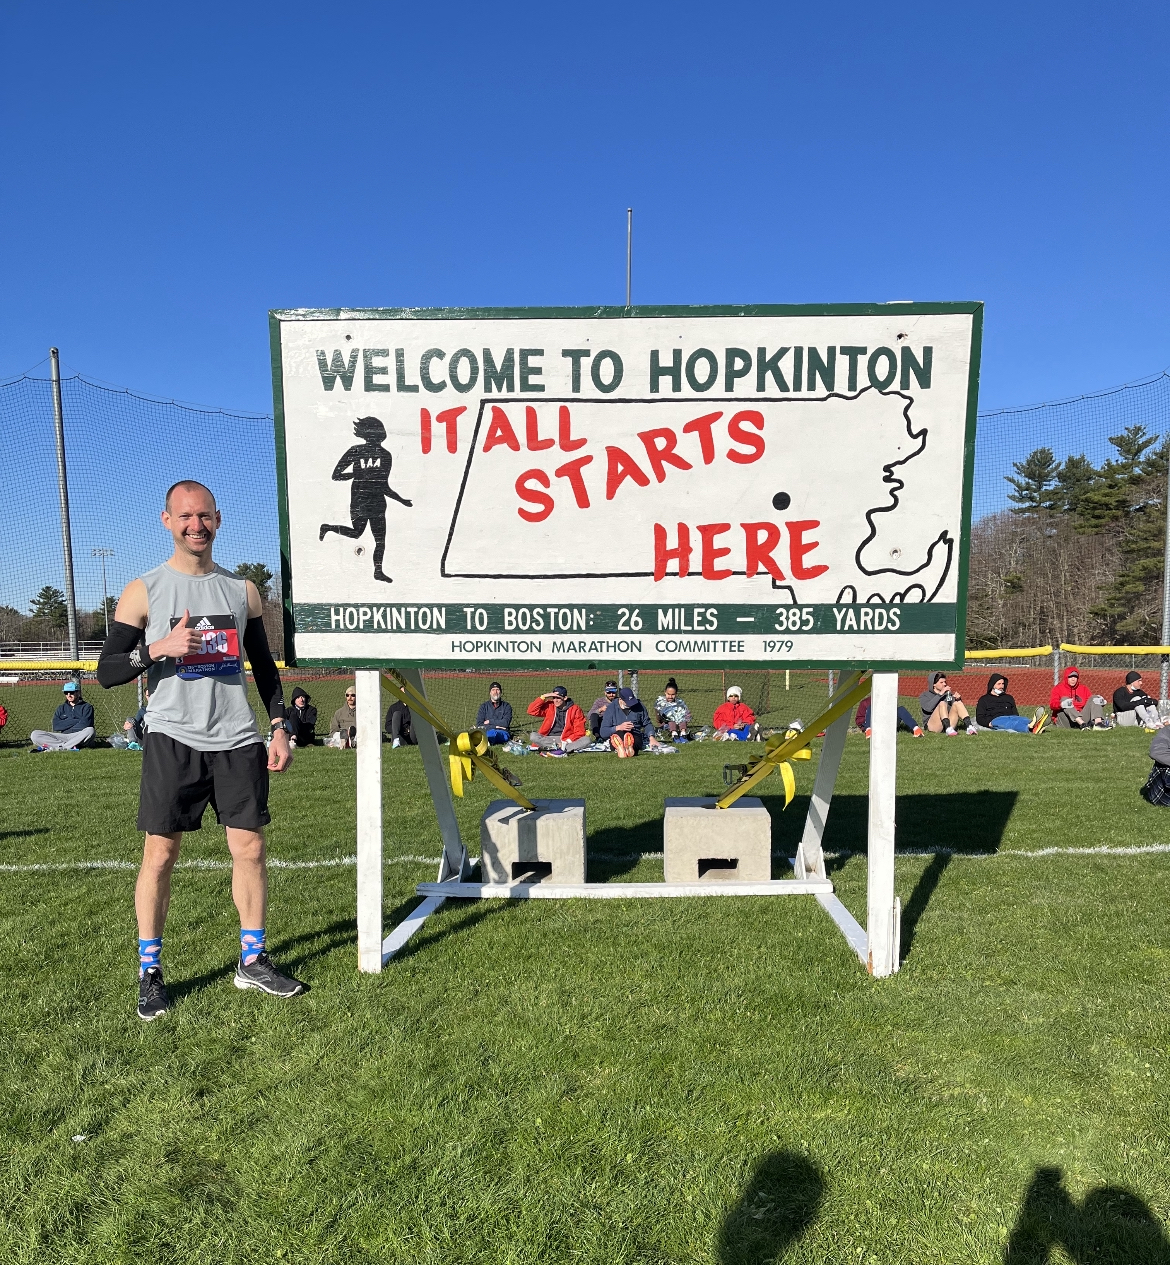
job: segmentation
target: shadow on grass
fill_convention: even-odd
[[[643,853],[654,852],[661,853],[663,844],[663,827],[661,818],[622,827],[609,827],[589,833],[587,844],[587,882],[603,882],[629,872],[638,866]]]
[[[790,1151],[779,1151],[767,1155],[758,1165],[741,1197],[724,1220],[718,1239],[718,1258],[721,1265],[759,1265],[776,1260],[803,1235],[816,1219],[824,1196],[824,1178],[818,1165],[806,1157]]]
[[[455,912],[456,916],[445,921],[440,928],[429,933],[423,931],[417,932],[394,957],[391,964],[400,963],[417,953],[433,947],[449,936],[464,932],[493,915],[503,912],[517,902],[496,898],[481,900],[449,900],[446,908]],[[419,898],[413,898],[402,907],[402,917],[395,919],[395,923],[402,920],[419,902]]]
[[[898,853],[942,850],[931,857],[903,908],[901,918],[901,960],[910,954],[918,924],[951,861],[951,853],[997,852],[1018,799],[1018,792],[986,790],[971,792],[899,794],[896,805]],[[864,795],[834,795],[823,840],[826,853],[840,853],[826,856],[826,871],[830,876],[848,862],[850,855],[867,853],[868,797]],[[802,834],[810,797],[797,796],[782,817],[783,799],[777,796],[760,797],[772,816],[774,847],[792,857]]]
[[[24,838],[33,836],[49,834],[51,829],[47,828],[39,828],[8,830],[0,830],[0,841],[18,838]]]
[[[1170,1265],[1170,1247],[1160,1222],[1145,1202],[1134,1193],[1121,1187],[1103,1186],[1090,1190],[1078,1205],[1064,1187],[1061,1168],[1036,1168],[1003,1256],[1004,1265],[1047,1265],[1054,1260],[1054,1249],[1059,1248],[1076,1265]]]

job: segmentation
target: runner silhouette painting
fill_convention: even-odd
[[[408,508],[413,504],[389,487],[388,478],[392,463],[392,455],[380,442],[387,437],[383,422],[374,417],[363,417],[354,422],[354,434],[365,442],[352,446],[339,460],[331,474],[334,481],[352,481],[350,500],[351,526],[325,523],[320,526],[320,540],[330,531],[354,540],[362,535],[368,523],[375,541],[373,557],[375,579],[391,583],[393,578],[383,573],[382,564],[385,551],[386,527],[386,498],[392,498]]]

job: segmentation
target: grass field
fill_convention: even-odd
[[[220,830],[189,837],[163,951],[175,1008],[150,1027],[135,1019],[134,816],[139,756],[109,750],[39,756],[0,751],[2,1066],[0,1260],[7,1262],[833,1262],[1170,1262],[1170,1094],[1167,1089],[1170,853],[1027,856],[1045,849],[1162,845],[1170,818],[1136,795],[1148,769],[1145,734],[1116,732],[899,741],[899,851],[897,888],[903,903],[903,970],[890,981],[871,981],[812,898],[458,904],[438,913],[380,978],[357,974],[352,865],[272,869],[270,939],[275,954],[311,986],[304,999],[285,1005],[231,987],[237,935]],[[663,796],[716,792],[727,751],[704,743],[669,758],[509,759],[532,796],[586,796],[593,878],[659,879]],[[353,753],[310,749],[274,785],[270,854],[284,863],[343,859],[354,851]],[[434,876],[439,844],[417,750],[386,752],[386,925],[412,908],[414,883]],[[864,920],[866,743],[850,737],[826,840],[840,897]],[[772,798],[775,845],[793,853],[815,765],[803,765],[788,813]],[[469,842],[492,791],[478,779],[458,809]]]

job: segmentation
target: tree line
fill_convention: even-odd
[[[968,598],[968,648],[990,648],[1060,643],[1129,645],[1160,644],[1167,475],[1170,468],[1170,437],[1162,438],[1136,423],[1108,440],[1115,452],[1097,468],[1083,453],[1057,461],[1050,447],[1040,447],[1013,465],[1014,475],[1008,475],[1010,508],[973,523]]]
[[[68,624],[67,602],[64,592],[55,586],[46,584],[30,600],[28,613],[24,613],[10,605],[0,605],[0,642],[38,642],[64,640]],[[236,575],[254,582],[264,603],[270,643],[279,650],[283,643],[278,609],[275,618],[269,618],[268,606],[272,601],[273,572],[262,562],[243,562],[234,569]],[[93,611],[77,611],[78,639],[86,641],[101,640],[105,638],[107,617],[112,622],[117,604],[117,596],[111,595]]]

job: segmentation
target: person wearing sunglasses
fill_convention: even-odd
[[[335,710],[330,725],[326,745],[331,747],[345,749],[356,745],[356,689],[349,686],[345,692],[343,705]]]
[[[603,688],[603,695],[595,699],[587,714],[587,721],[594,743],[601,741],[601,726],[603,717],[608,706],[618,698],[618,686],[612,679],[606,681]]]

